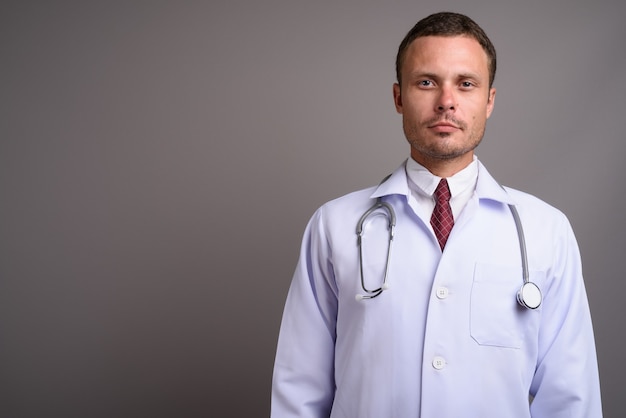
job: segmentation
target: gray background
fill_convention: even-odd
[[[531,192],[565,211],[579,238],[596,335],[606,417],[624,416],[624,273],[624,122],[626,106],[625,8],[620,1],[355,1],[115,1],[37,2],[4,0],[0,14],[0,417],[260,417],[268,415],[271,370],[282,309],[306,221],[318,205],[341,194],[374,184],[399,165],[409,152],[392,101],[395,53],[400,40],[417,20],[440,9],[468,13],[489,33],[499,53],[496,106],[478,155],[502,183]]]

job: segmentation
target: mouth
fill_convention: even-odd
[[[461,129],[460,126],[449,122],[438,122],[428,126],[428,128],[436,132],[441,133],[451,133]]]

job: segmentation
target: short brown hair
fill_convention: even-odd
[[[401,43],[399,47],[396,59],[396,75],[398,83],[401,83],[401,69],[406,53],[408,47],[417,38],[429,36],[466,36],[475,39],[482,47],[486,53],[488,58],[489,80],[489,86],[491,87],[495,78],[496,68],[496,52],[494,46],[481,27],[470,18],[462,14],[450,12],[440,12],[429,16],[419,21],[407,34]]]

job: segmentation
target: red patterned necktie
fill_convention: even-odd
[[[434,194],[436,202],[434,210],[431,219],[431,224],[433,228],[440,246],[443,251],[449,235],[454,223],[452,211],[449,202],[451,196],[447,181],[444,177],[440,182],[437,187]]]

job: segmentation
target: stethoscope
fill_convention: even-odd
[[[391,249],[393,241],[396,222],[396,216],[393,208],[389,203],[382,201],[382,197],[378,197],[374,205],[367,210],[360,218],[357,224],[356,228],[360,278],[362,288],[366,294],[356,294],[356,300],[373,299],[389,288],[387,281],[388,277],[391,254]],[[387,219],[388,237],[388,243],[385,268],[382,283],[380,287],[376,289],[368,289],[365,284],[363,269],[363,260],[362,241],[364,234],[364,225],[366,221],[375,211],[379,215],[381,211]],[[516,227],[519,243],[522,264],[523,284],[517,293],[517,300],[520,305],[529,309],[535,309],[539,307],[542,301],[542,295],[538,286],[529,280],[528,262],[524,235],[520,218],[515,205],[509,204],[509,208],[513,217]]]

